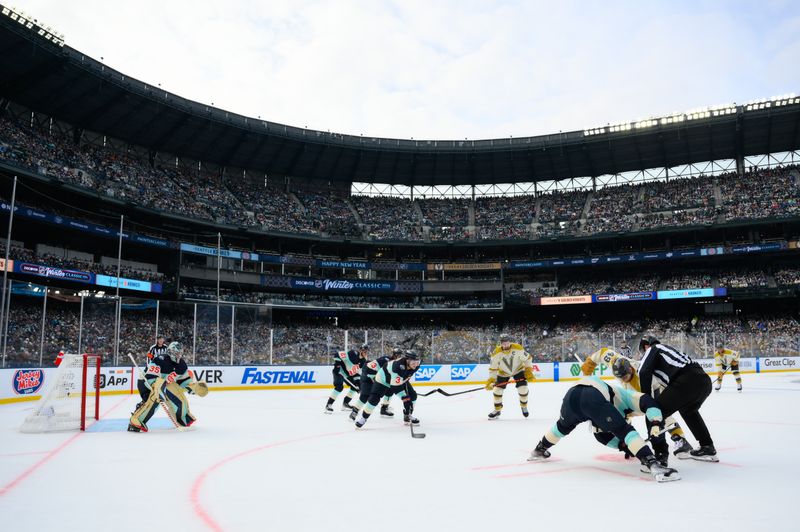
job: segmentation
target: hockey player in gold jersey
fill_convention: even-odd
[[[592,375],[598,366],[603,365],[612,369],[616,360],[620,358],[628,362],[620,366],[624,371],[618,375],[614,374],[623,388],[638,392],[642,392],[637,369],[638,362],[622,355],[607,347],[603,347],[586,358],[581,365],[581,372],[588,376]],[[691,444],[685,439],[683,428],[670,416],[665,422],[667,426],[676,425],[669,432],[676,447],[672,453],[677,457],[685,458],[692,449]],[[653,391],[655,400],[662,389],[664,384],[654,379]],[[663,456],[658,458],[664,460]]]
[[[503,407],[502,401],[505,388],[513,378],[516,386],[523,416],[527,418],[529,414],[528,405],[528,381],[534,379],[532,358],[519,343],[512,343],[509,335],[503,334],[499,338],[499,342],[491,356],[488,379],[486,385],[487,390],[493,391],[494,409],[487,417],[491,420],[497,419],[500,415]]]
[[[738,352],[726,348],[720,344],[715,353],[715,364],[719,366],[718,375],[714,388],[718,392],[721,388],[723,377],[729,367],[735,378],[737,385],[737,391],[742,392],[742,382],[739,367],[740,356]]]

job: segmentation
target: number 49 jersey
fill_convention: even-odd
[[[361,364],[363,360],[360,356],[358,351],[354,350],[348,351],[340,351],[334,354],[334,369],[338,368],[342,372],[348,376],[353,377],[360,374],[361,370]]]

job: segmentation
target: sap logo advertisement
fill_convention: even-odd
[[[30,395],[35,393],[40,390],[44,382],[44,371],[39,369],[16,370],[12,378],[12,385],[14,392],[18,395]]]
[[[478,364],[463,364],[461,365],[452,365],[450,371],[450,377],[452,381],[463,381],[467,379],[474,371]]]
[[[441,368],[441,365],[422,365],[417,371],[414,375],[414,382],[426,382],[431,381]]]
[[[244,371],[241,384],[311,384],[316,383],[315,376],[315,371],[280,371],[266,370],[262,371],[255,367],[247,367]]]

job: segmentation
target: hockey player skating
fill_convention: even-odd
[[[604,382],[597,377],[592,376],[583,378],[570,388],[563,399],[559,418],[549,431],[544,435],[530,455],[529,461],[543,460],[551,456],[549,449],[570,433],[582,422],[589,421],[601,433],[609,435],[607,439],[597,438],[603,443],[614,448],[626,449],[641,462],[643,466],[659,482],[681,480],[676,470],[662,465],[638,433],[626,420],[625,415],[629,413],[645,414],[652,426],[650,430],[651,437],[658,433],[664,427],[663,416],[655,401],[647,395],[612,386]]]
[[[383,356],[371,361],[365,363],[362,370],[359,383],[359,397],[350,403],[351,412],[350,419],[354,421],[360,411],[368,401],[372,390],[375,376],[388,362],[395,360],[401,356],[403,352],[400,348],[394,348],[390,356]],[[385,417],[393,417],[394,413],[389,406],[389,402],[392,391],[381,400],[380,416]]]
[[[147,398],[138,404],[129,421],[128,431],[135,432],[148,432],[146,424],[152,416],[159,404],[163,403],[170,417],[177,426],[182,427],[192,426],[195,420],[189,409],[189,405],[185,393],[196,394],[200,396],[206,396],[208,389],[205,382],[195,382],[182,355],[182,346],[177,342],[171,342],[166,352],[155,356],[148,363],[144,379],[145,385],[149,392]]]
[[[413,416],[414,403],[418,395],[409,381],[420,366],[420,359],[416,352],[408,350],[397,359],[388,362],[378,370],[374,377],[369,399],[358,415],[355,424],[357,429],[363,427],[383,397],[391,393],[401,398],[403,402],[404,422],[408,424],[418,424],[419,420]]]
[[[351,401],[359,389],[360,374],[362,366],[366,359],[369,349],[366,343],[360,346],[358,350],[352,349],[348,351],[341,351],[334,354],[334,364],[332,369],[334,390],[331,393],[327,401],[324,412],[330,415],[333,411],[333,405],[337,397],[343,390],[345,383],[348,387],[348,391],[343,401],[342,410],[349,411]]]
[[[499,342],[491,356],[489,370],[489,377],[484,388],[493,392],[494,410],[487,415],[490,420],[496,419],[500,416],[503,406],[503,394],[508,383],[513,378],[516,384],[521,410],[524,417],[529,417],[528,402],[528,380],[533,380],[534,378],[531,356],[525,351],[521,344],[511,342],[511,338],[505,333],[499,336]]]
[[[665,417],[676,412],[680,413],[687,426],[699,444],[699,448],[677,457],[705,461],[718,462],[716,451],[708,429],[699,411],[700,407],[711,392],[711,380],[701,367],[688,356],[675,348],[661,343],[656,337],[646,336],[640,340],[639,348],[643,355],[640,363],[639,374],[642,392],[650,395],[654,393],[654,377],[666,384],[657,401]],[[668,456],[668,448],[663,435],[653,440],[653,447],[659,457]]]
[[[715,353],[715,362],[719,367],[718,375],[713,388],[717,391],[721,390],[722,380],[729,367],[733,374],[737,384],[737,391],[742,392],[742,382],[739,367],[740,356],[738,352],[726,348],[720,344]]]
[[[584,375],[592,375],[597,367],[602,364],[612,369],[612,373],[623,388],[641,392],[641,387],[637,370],[639,363],[616,352],[610,348],[604,347],[585,358],[581,366],[581,370]],[[674,426],[669,432],[675,445],[674,454],[680,456],[689,453],[692,449],[691,445],[686,439],[682,428],[671,416],[664,421],[667,426]],[[654,379],[652,397],[656,398],[664,388],[664,384],[659,379]],[[663,465],[667,465],[668,459],[662,456],[656,456],[661,460]]]

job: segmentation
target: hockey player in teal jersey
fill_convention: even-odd
[[[626,420],[626,414],[644,414],[652,424],[651,436],[658,434],[664,427],[663,416],[656,402],[650,396],[607,384],[597,377],[592,376],[583,378],[570,388],[563,400],[559,419],[543,437],[531,454],[528,461],[535,461],[548,458],[551,454],[549,450],[562,438],[569,434],[582,422],[589,421],[600,431],[612,435],[605,444],[617,450],[623,444],[647,469],[658,482],[681,480],[678,472],[659,463],[652,451],[638,433]]]
[[[351,400],[359,389],[360,376],[362,366],[366,360],[369,349],[368,344],[362,344],[358,350],[352,349],[348,351],[342,351],[333,353],[334,362],[332,371],[333,377],[334,390],[330,394],[325,407],[324,413],[329,414],[333,412],[332,406],[338,396],[343,390],[345,383],[349,389],[343,401],[342,410],[349,411]]]
[[[375,376],[387,363],[390,363],[403,355],[403,351],[399,348],[394,348],[390,356],[382,356],[370,361],[365,361],[362,370],[359,385],[359,397],[350,403],[351,412],[350,419],[355,421],[360,411],[367,403],[371,394]],[[393,417],[394,415],[389,406],[389,403],[392,391],[382,398],[380,413],[381,417]]]
[[[418,424],[419,420],[412,416],[414,405],[417,395],[409,381],[420,366],[419,354],[409,350],[396,360],[388,362],[378,370],[375,374],[369,399],[359,414],[356,420],[356,429],[364,426],[374,409],[378,405],[382,398],[388,394],[393,393],[402,399],[404,410],[404,421],[408,424]]]

